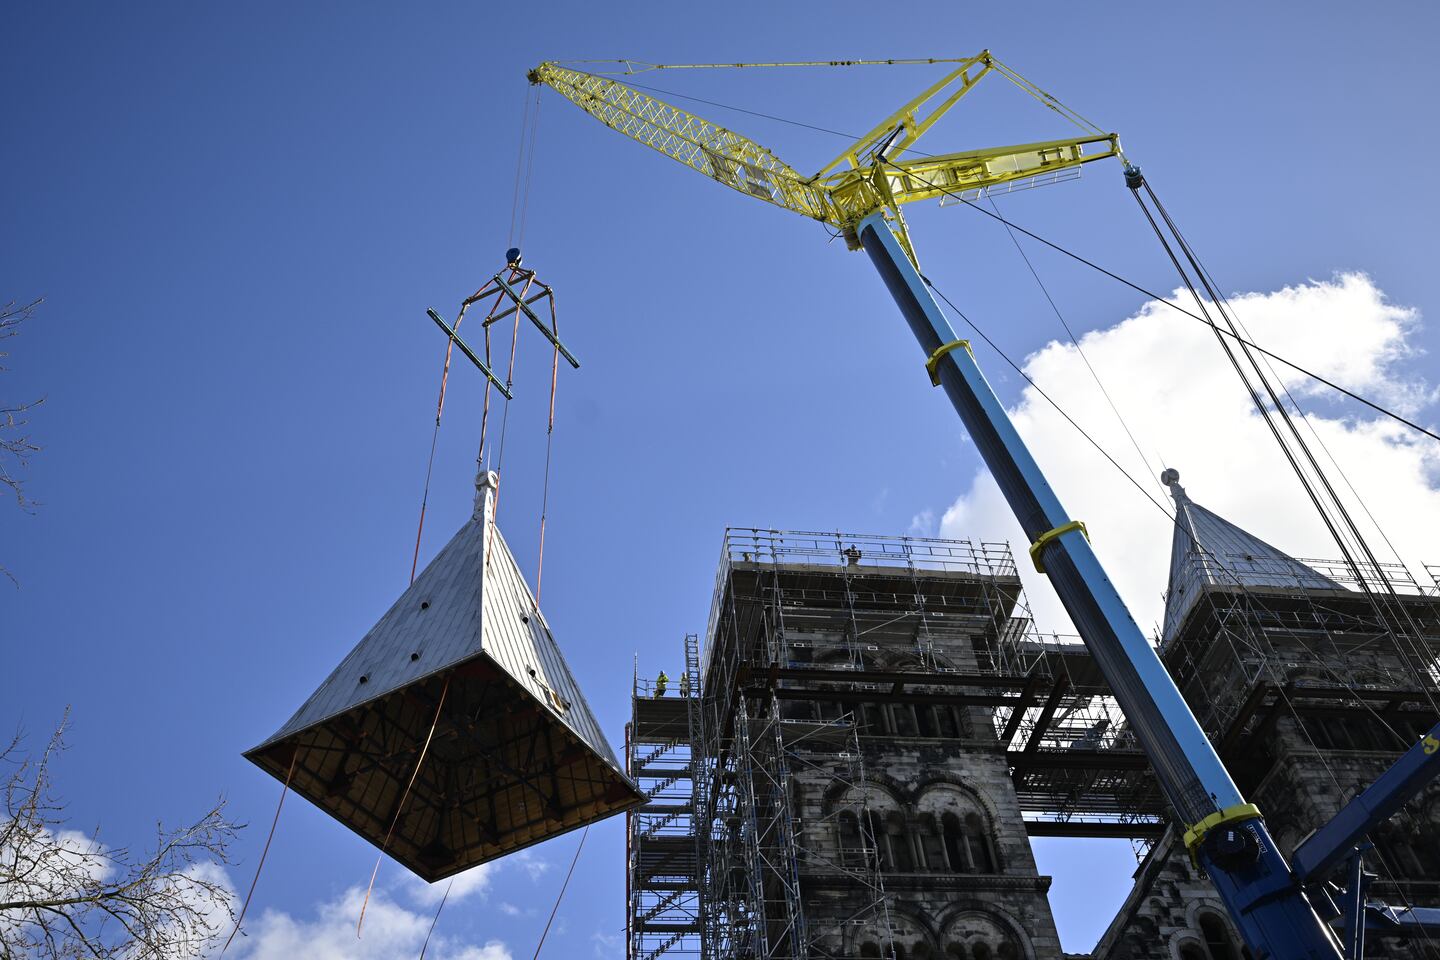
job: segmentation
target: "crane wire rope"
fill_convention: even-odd
[[[921,278],[925,284],[1021,377],[1044,399],[1093,447],[1140,492],[1143,497],[1173,521],[1175,516],[1158,500],[1112,455],[1016,362],[999,346],[927,276],[921,272]]]
[[[531,127],[538,122],[539,92],[527,90],[522,112],[522,121],[519,134],[516,167],[512,197],[512,204],[510,224],[507,240],[511,246],[516,246],[516,233],[517,219],[521,224],[521,231],[523,235],[523,216],[521,198],[523,193],[528,197],[528,182],[521,183],[527,167],[527,144],[532,141]],[[532,108],[536,120],[532,122]]]
[[[1378,627],[1391,633],[1402,660],[1433,709],[1440,710],[1421,670],[1417,669],[1405,652],[1405,646],[1424,663],[1428,660],[1418,646],[1424,643],[1423,633],[1376,558],[1291,418],[1289,412],[1252,354],[1245,350],[1245,356],[1264,387],[1273,407],[1267,407],[1219,331],[1218,326],[1214,326],[1217,339],[1288,460],[1315,508],[1340,549],[1361,591],[1376,614]],[[1239,324],[1229,307],[1228,300],[1222,295],[1150,186],[1146,181],[1144,188],[1218,311],[1239,338]],[[1341,794],[1345,789],[1284,686],[1277,689],[1301,734],[1320,758],[1326,775]],[[1337,517],[1331,517],[1324,503],[1271,418],[1272,408],[1287,427],[1337,512]],[[1208,310],[1138,192],[1134,189],[1136,199],[1200,310],[1208,317]],[[1403,885],[1396,880],[1397,866],[1389,861],[1390,852],[1376,846],[1376,856],[1388,879],[1408,909],[1413,907]],[[1366,581],[1365,573],[1350,550],[1357,545],[1386,592],[1377,597]],[[1357,702],[1376,717],[1383,727],[1398,737],[1400,733],[1364,700],[1357,698]],[[1412,811],[1402,808],[1402,817],[1418,832],[1423,826]],[[1396,629],[1396,609],[1415,634],[1413,638]],[[1354,682],[1337,676],[1344,688],[1354,690]],[[1421,932],[1429,946],[1434,942],[1427,931]],[[1318,655],[1302,641],[1301,645],[1317,659]],[[1304,412],[1295,404],[1298,413],[1304,418]],[[1346,543],[1345,533],[1355,542]],[[1294,399],[1286,389],[1286,394],[1294,404]],[[1336,530],[1336,520],[1344,526]]]
[[[436,926],[453,887],[454,878],[452,877],[448,883],[433,917],[431,924],[427,931],[425,939],[422,944],[418,960],[424,960],[428,947]]]
[[[526,226],[530,189],[533,178],[533,163],[535,140],[539,119],[540,95],[538,89],[532,94],[528,89],[523,104],[519,136],[510,221],[507,242],[512,246],[522,246]],[[412,558],[410,581],[412,585],[416,575],[441,420],[443,413],[454,343],[454,338],[447,340],[441,375],[437,411],[428,460],[417,532]],[[476,462],[482,465],[490,407],[491,385],[487,379],[483,400],[479,451]],[[453,329],[458,333],[466,312],[477,297],[471,297],[462,303]],[[490,358],[489,321],[484,326],[486,360]],[[498,290],[489,312],[492,316],[502,294]],[[512,265],[509,281],[517,280],[517,272]],[[498,488],[496,502],[498,507]]]
[[[1234,572],[1230,570],[1202,544],[1194,537],[1194,535],[1181,524],[1178,515],[1172,518],[1172,519],[1178,529],[1185,533],[1193,548],[1199,553],[1203,555],[1209,555],[1210,559],[1214,562],[1214,568],[1224,572],[1234,579],[1248,603],[1257,601],[1258,599],[1241,579]],[[1134,481],[1106,451],[1104,451],[1094,439],[1088,436],[1071,417],[1059,408],[1058,404],[1034,383],[1033,380],[1020,371],[1022,375],[1033,385],[1042,396],[1060,411],[1065,418],[1071,423],[1071,425],[1081,432],[1091,444],[1101,451],[1112,464],[1121,471],[1132,484],[1137,486],[1150,502],[1158,507],[1169,516],[1168,511],[1156,501]],[[1355,688],[1355,681],[1351,678],[1347,678],[1340,675],[1329,662],[1300,638],[1298,634],[1288,628],[1284,628],[1286,633],[1290,634],[1292,638],[1300,642],[1300,644],[1325,673],[1329,674],[1342,687],[1353,691]],[[1357,697],[1357,701],[1365,711],[1371,714],[1383,729],[1387,730],[1398,739],[1404,742],[1405,738],[1385,717],[1365,700]],[[1285,700],[1287,710],[1296,721],[1297,726],[1301,728],[1302,732],[1308,741],[1318,750],[1318,746],[1315,746],[1313,737],[1309,730],[1305,728],[1305,724],[1299,713],[1298,709],[1288,695],[1284,693],[1283,687],[1278,688]],[[926,283],[960,315],[972,329],[976,329],[976,332],[981,334],[982,338],[995,349],[995,344],[986,337],[975,326],[939,289],[935,287],[933,282],[922,276]],[[1405,665],[1417,682],[1417,686],[1431,703],[1433,708],[1434,700],[1429,688],[1424,681],[1424,677],[1418,674],[1413,665],[1408,658],[1405,658]],[[1065,253],[1075,259],[1084,260],[1073,253],[1032,234],[1023,228],[1018,228],[1023,232],[1048,245],[1054,247],[1061,252]],[[1257,347],[1248,338],[1233,334],[1231,334],[1232,339],[1242,342],[1256,349],[1261,353],[1270,356],[1275,356],[1267,351]],[[967,199],[965,202],[973,206],[978,210],[1009,226],[1009,221],[997,213],[992,215],[987,211],[980,207],[972,204]],[[1405,818],[1419,829],[1420,826],[1413,813],[1407,810],[1403,811]],[[1163,298],[1156,297],[1156,299],[1164,300],[1177,310],[1193,317],[1194,315],[1184,310],[1176,304],[1171,303]],[[1136,285],[1100,268],[1096,268],[1106,273],[1130,286],[1135,287]],[[1018,369],[1017,365],[1007,356],[996,348],[1001,355],[1012,368]],[[1279,361],[1288,365],[1295,369],[1305,372],[1302,368],[1297,367],[1280,357],[1274,357]],[[1218,337],[1223,332],[1212,323],[1209,324]],[[1337,789],[1343,789],[1331,771],[1331,778],[1335,783]],[[1386,868],[1390,875],[1393,883],[1393,869],[1390,864],[1386,864]],[[1406,900],[1407,907],[1410,904],[1402,888],[1400,891],[1402,898]],[[1216,606],[1213,598],[1208,598],[1212,611]],[[1384,618],[1382,615],[1379,620],[1379,625],[1382,630],[1384,629]],[[1262,601],[1257,604],[1261,607],[1265,609],[1265,604]],[[1220,337],[1221,343],[1225,342],[1224,337]],[[1307,597],[1312,606],[1314,602]],[[1382,528],[1382,536],[1385,536]],[[1327,636],[1330,636],[1328,629]],[[1333,644],[1333,635],[1331,638]],[[1232,645],[1231,643],[1233,653],[1233,642]],[[1317,377],[1314,379],[1322,379]],[[1429,432],[1421,430],[1421,432]],[[1386,538],[1388,544],[1388,537]]]
[[[1002,350],[927,277],[922,274],[922,279],[953,310],[1045,399],[1093,446],[1153,504],[1162,511],[1187,537],[1195,550],[1210,557],[1216,569],[1232,577],[1249,600],[1257,600],[1240,578],[1220,561],[1183,526],[1179,524],[1179,518],[1173,515],[1137,483],[1132,476],[1047,393]],[[1301,640],[1302,644],[1315,660],[1342,686],[1353,689],[1354,681],[1340,676],[1327,661]],[[1400,739],[1405,739],[1384,717],[1364,700],[1360,700],[1361,705],[1379,721],[1383,727]],[[1429,691],[1421,681],[1419,688],[1429,696]],[[1300,640],[1299,636],[1285,627],[1294,639]]]
[[[1295,424],[1289,412],[1252,353],[1241,348],[1272,405],[1267,406],[1230,345],[1220,334],[1220,327],[1211,321],[1216,338],[1314,507],[1341,553],[1362,594],[1367,598],[1382,625],[1386,622],[1385,610],[1390,612],[1393,620],[1403,620],[1414,633],[1412,637],[1390,627],[1398,648],[1402,641],[1423,664],[1430,660],[1420,650],[1424,635],[1388,577]],[[1238,327],[1221,304],[1222,299],[1147,182],[1145,191],[1175,237],[1182,252],[1222,318],[1239,340]],[[1202,314],[1210,316],[1205,303],[1137,190],[1131,191]],[[1406,656],[1404,661],[1434,709],[1440,710],[1424,679],[1425,674]],[[1372,590],[1359,557],[1360,553],[1384,589],[1380,594]],[[1276,415],[1294,440],[1293,450],[1276,422]],[[1306,465],[1314,476],[1306,475]]]
[[[1384,542],[1397,563],[1406,566],[1402,556],[1370,509],[1367,502],[1359,493],[1306,412],[1285,381],[1275,370],[1269,359],[1264,358],[1266,368],[1311,434]],[[1228,297],[1221,293],[1219,302],[1230,314],[1239,330],[1247,340],[1254,340],[1243,322],[1230,305]],[[1218,285],[1197,257],[1196,261],[1198,268],[1206,278],[1210,287],[1218,290]],[[1188,240],[1176,229],[1176,236],[1188,246]],[[1153,191],[1147,183],[1147,191],[1153,195]]]
[[[534,113],[530,126],[524,189],[521,201],[519,232],[514,245],[523,249],[528,215],[528,204],[531,192],[536,142],[540,118],[541,96],[542,88],[536,87]]]
[[[1125,433],[1146,471],[1158,480],[1159,471],[1154,471],[1133,432],[1118,408],[1088,356],[1020,242],[1014,231],[1007,225],[1006,230],[1016,250],[1034,279],[1113,414]],[[988,197],[993,210],[998,214],[1000,209],[993,196]]]
[[[1196,552],[1208,556],[1216,570],[1230,577],[1247,602],[1268,609],[1261,598],[1255,595],[1238,575],[1227,567],[1174,516],[1126,471],[1114,458],[1017,364],[1000,348],[941,290],[927,277],[922,274],[922,280],[979,336],[1043,397],[1093,446],[1185,535]],[[1346,788],[1339,780],[1287,690],[1283,685],[1275,687],[1301,734],[1320,758],[1326,774],[1340,795]],[[1354,681],[1338,674],[1330,663],[1310,646],[1299,634],[1282,624],[1282,629],[1308,653],[1314,661],[1342,686],[1353,689]],[[1382,858],[1380,866],[1408,909],[1413,906],[1397,874],[1395,866]],[[1358,703],[1387,730],[1403,742],[1405,737],[1365,700],[1359,698]],[[1417,831],[1422,826],[1411,810],[1405,809],[1401,813]],[[1204,596],[1213,613],[1219,610],[1215,598],[1205,592]]]
[[[998,213],[987,210],[969,198],[899,167],[892,162],[892,166],[921,183],[942,193],[954,200],[1124,285],[1148,298],[1200,323],[1207,323],[1206,319],[1193,313],[1169,298],[1128,279],[1083,256],[1020,225]],[[1440,442],[1439,434],[1335,382],[1293,362],[1249,340],[1223,330],[1224,336],[1234,339],[1312,380],[1397,422],[1416,432]],[[634,82],[625,81],[628,86],[780,123],[824,133],[853,141],[858,138],[853,134],[776,115]],[[926,158],[934,155],[913,148],[902,150]],[[829,230],[832,240],[839,234]],[[576,61],[581,62],[622,62],[618,61]]]
[[[1262,348],[1255,344],[1249,339],[1241,334],[1238,330],[1233,328],[1229,331],[1224,331],[1208,317],[1208,313],[1205,310],[1203,302],[1189,281],[1188,277],[1180,266],[1178,260],[1165,242],[1163,235],[1160,235],[1158,225],[1154,223],[1153,218],[1151,218],[1152,225],[1160,238],[1182,278],[1190,289],[1192,294],[1196,301],[1198,307],[1204,315],[1200,316],[1193,314],[1168,300],[1143,290],[1143,289],[1127,280],[1086,260],[1078,255],[1071,252],[1017,225],[1013,225],[1017,229],[1029,236],[1075,259],[1087,264],[1104,273],[1134,288],[1141,290],[1151,296],[1168,304],[1174,309],[1202,322],[1207,324],[1215,335],[1217,339],[1226,350],[1227,356],[1231,355],[1227,338],[1236,342],[1247,348],[1252,348],[1260,353],[1273,358],[1302,373],[1328,385],[1335,386],[1327,381],[1289,361]],[[1422,642],[1421,632],[1403,601],[1398,596],[1388,578],[1384,576],[1383,572],[1379,566],[1377,561],[1369,551],[1368,545],[1364,543],[1363,537],[1359,537],[1358,528],[1355,528],[1354,533],[1360,540],[1361,546],[1366,552],[1370,559],[1372,566],[1377,572],[1397,606],[1392,608],[1387,603],[1387,609],[1395,609],[1398,608],[1411,629],[1415,630],[1416,634],[1414,638],[1406,636],[1404,639],[1405,643],[1410,647],[1410,653],[1415,656],[1419,657],[1422,662],[1427,662],[1428,658],[1422,654],[1417,646],[1417,641]],[[1377,615],[1377,618],[1383,628],[1386,619],[1380,609],[1379,602],[1375,599],[1373,592],[1369,590],[1362,572],[1349,555],[1344,541],[1340,539],[1337,531],[1336,536],[1337,544],[1346,555],[1347,561],[1349,562],[1356,580],[1362,591],[1370,601]],[[1440,705],[1436,704],[1434,696],[1429,684],[1425,682],[1427,674],[1417,669],[1408,656],[1404,656],[1404,651],[1401,649],[1403,659],[1407,668],[1410,672],[1415,680],[1418,688],[1424,693],[1427,699],[1436,710],[1440,713]],[[977,205],[965,198],[942,186],[933,184],[929,184],[944,193],[957,199],[961,200],[974,209],[1008,226],[1012,226],[1011,222],[997,212],[992,213]],[[1406,423],[1421,432],[1434,436],[1435,435],[1415,425],[1367,400],[1349,392],[1337,387],[1340,391],[1358,399],[1370,406]],[[1091,444],[1101,451],[1104,456],[1118,469],[1124,474],[1131,483],[1138,486],[1135,481],[1114,459],[1108,452],[1103,450],[1096,441],[1082,430],[1082,433]],[[1062,414],[1076,429],[1080,429],[1078,424],[1066,413],[1046,394],[1035,385],[1033,380],[1027,376],[1021,371],[1022,375],[1029,382],[1054,406],[1059,410]],[[1267,412],[1262,402],[1258,399],[1258,395],[1248,381],[1245,381],[1248,389],[1250,389],[1257,406],[1264,416]],[[1333,530],[1333,526],[1318,501],[1312,497],[1312,501],[1321,512],[1322,517],[1325,521],[1327,526]],[[1298,465],[1294,463],[1293,455],[1287,446],[1281,442],[1282,449],[1295,467],[1297,471],[1297,475],[1300,475]],[[965,321],[983,337],[993,348],[995,344],[975,327],[966,317]],[[1019,367],[1002,352],[1001,354],[1011,366],[1019,371]],[[1275,434],[1278,442],[1280,439],[1277,429],[1271,424],[1267,416],[1267,423]],[[932,287],[937,293],[941,293],[928,278],[924,278],[926,283]],[[948,304],[959,313],[961,312],[946,298],[941,294]],[[1149,497],[1147,492],[1147,499],[1152,500],[1150,501],[1159,507],[1158,503],[1153,497]],[[1217,294],[1212,294],[1212,300],[1219,300],[1223,299]],[[1321,477],[1322,481],[1328,485],[1328,479],[1324,477],[1322,472]],[[1279,406],[1278,397],[1273,401]],[[1238,367],[1238,363],[1232,359],[1232,363]],[[1314,469],[1319,470],[1317,462]],[[1151,215],[1146,211],[1147,219]],[[1307,492],[1311,491],[1307,484]],[[1254,362],[1253,356],[1251,357],[1252,363]],[[964,318],[964,313],[959,314]],[[1353,520],[1350,522],[1353,528]],[[1346,686],[1354,686],[1347,683]],[[1183,238],[1178,238],[1180,239],[1183,244]],[[1193,535],[1190,540],[1194,541]],[[1390,633],[1394,634],[1393,628]],[[1397,641],[1402,638],[1396,637]],[[1142,202],[1142,209],[1145,209]],[[1197,270],[1202,269],[1197,266]],[[1164,510],[1163,505],[1160,509]],[[1147,191],[1149,190],[1147,182]],[[1348,518],[1348,511],[1346,514]]]
[[[538,960],[546,938],[560,906],[588,836],[589,824],[587,824],[583,831],[571,863],[536,947],[532,960]]]
[[[965,197],[934,184],[930,184],[973,210],[1008,226],[1046,246],[1202,324],[1212,325],[1207,319],[1190,311],[1172,300],[1124,277],[1079,254],[1043,237],[1000,215],[987,210]],[[1244,337],[1225,330],[1219,330],[1222,336],[1272,359],[1321,384],[1427,437],[1440,441],[1440,435],[1383,406],[1273,352]]]

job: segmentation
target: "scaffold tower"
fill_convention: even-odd
[[[632,688],[632,720],[627,726],[627,772],[640,788],[644,802],[627,813],[627,885],[628,917],[627,960],[655,960],[660,957],[701,956],[700,866],[702,850],[696,785],[699,756],[695,748],[702,739],[700,733],[698,636],[690,634],[684,638],[685,660],[684,671],[669,691],[654,678],[635,675]]]

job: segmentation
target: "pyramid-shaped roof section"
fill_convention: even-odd
[[[481,472],[474,514],[304,704],[274,735],[245,755],[277,778],[426,879],[433,881],[625,809],[640,800],[593,715],[493,518],[495,474]]]
[[[1177,511],[1173,537],[1162,642],[1167,642],[1178,632],[1188,614],[1209,589],[1237,589],[1344,590],[1343,586],[1307,565],[1191,500],[1179,483],[1178,471],[1168,470],[1161,477],[1169,486]]]

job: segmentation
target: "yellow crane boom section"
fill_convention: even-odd
[[[904,229],[899,207],[905,203],[973,191],[1051,173],[1120,154],[1118,135],[1101,131],[985,52],[959,61],[925,61],[957,64],[953,69],[868,132],[813,176],[802,175],[765,147],[743,135],[653,97],[618,80],[545,61],[529,73],[531,83],[547,85],[608,126],[736,190],[835,227],[851,238],[856,223],[878,210],[888,210]],[[1088,132],[1082,137],[897,160],[890,157],[917,153],[913,144],[991,72],[996,72]],[[829,61],[825,65],[845,65],[854,61]],[[645,65],[644,69],[667,69],[662,65]]]

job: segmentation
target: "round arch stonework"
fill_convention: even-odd
[[[963,944],[966,957],[972,956],[975,944],[983,943],[991,949],[993,957],[998,956],[1000,945],[1007,941],[1015,946],[1019,960],[1035,960],[1034,948],[1029,936],[1020,922],[1013,916],[991,904],[973,901],[962,901],[949,910],[940,925],[941,930],[940,945],[943,950],[953,943]]]

